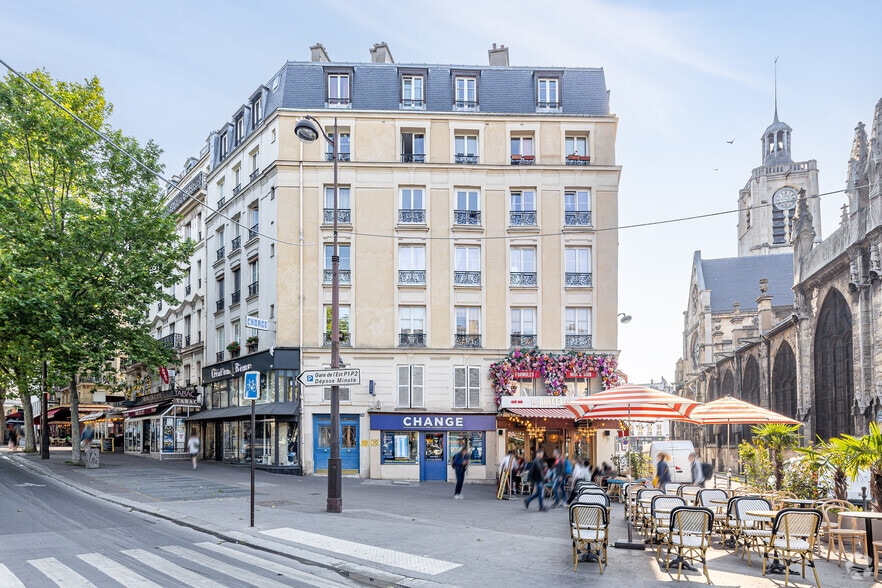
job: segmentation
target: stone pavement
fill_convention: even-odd
[[[510,501],[497,501],[493,485],[466,485],[463,500],[452,500],[452,483],[407,483],[349,478],[343,480],[343,513],[326,513],[327,478],[269,474],[258,470],[255,476],[255,527],[250,526],[250,468],[203,461],[195,472],[188,460],[161,461],[118,453],[102,453],[99,470],[68,465],[70,448],[53,448],[50,459],[2,450],[15,461],[105,501],[211,533],[223,540],[239,542],[325,567],[342,570],[355,579],[384,586],[523,586],[538,583],[564,586],[591,585],[645,587],[676,583],[676,570],[667,574],[652,552],[609,548],[609,564],[601,576],[597,564],[581,563],[574,573],[566,508],[539,513],[535,502],[527,512],[520,497]],[[717,543],[709,552],[708,565],[713,585],[736,587],[784,586],[784,576],[761,577],[761,563],[751,566]],[[817,567],[824,588],[874,586],[871,573],[860,573],[849,563],[842,566],[820,560]],[[628,537],[621,506],[614,504],[610,534],[611,543]],[[807,579],[791,575],[791,585],[814,586],[812,573],[807,569]],[[684,581],[706,583],[705,577],[697,572],[684,573]]]

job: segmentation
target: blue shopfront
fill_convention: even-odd
[[[488,447],[488,443],[495,443],[496,420],[495,415],[455,414],[371,414],[370,420],[372,455],[372,466],[371,477],[390,479],[418,479],[422,481],[445,481],[450,479],[452,472],[449,465],[454,454],[464,446],[468,447],[470,458],[470,470],[469,477],[482,479],[486,476],[489,454],[492,462],[495,449]]]
[[[360,469],[359,438],[359,414],[340,414],[340,453],[342,473],[347,475],[358,474]],[[331,419],[329,414],[321,414],[313,416],[313,429],[315,474],[327,474],[331,439]]]

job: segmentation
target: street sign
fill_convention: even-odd
[[[338,386],[355,385],[360,384],[360,369],[346,368],[348,369],[333,369],[309,371],[302,372],[298,377],[298,381],[305,386]]]
[[[252,328],[260,330],[268,330],[268,320],[260,319],[256,317],[248,316],[246,319],[246,328]]]
[[[169,379],[169,373],[166,367],[164,366],[160,366],[159,369],[159,373],[162,380],[165,384],[168,384],[170,380]]]
[[[255,400],[259,399],[259,382],[260,372],[256,371],[249,371],[245,373],[244,398],[246,400]]]

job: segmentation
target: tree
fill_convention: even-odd
[[[843,463],[843,471],[852,478],[856,478],[859,472],[865,469],[870,471],[870,490],[874,510],[882,513],[882,432],[878,423],[871,421],[869,425],[869,433],[859,438],[845,433],[828,441],[828,452],[838,454]]]
[[[810,461],[813,468],[817,470],[821,478],[832,479],[834,499],[847,500],[847,476],[844,470],[846,460],[845,455],[834,450],[829,443],[819,439],[819,443],[815,446],[797,449],[798,452],[805,454]]]
[[[782,487],[784,462],[783,457],[783,450],[797,447],[800,443],[801,437],[798,432],[799,425],[791,425],[775,423],[761,425],[751,427],[755,441],[770,451],[774,468],[775,482],[775,489],[779,491]]]
[[[167,288],[179,281],[193,245],[177,236],[175,218],[168,213],[153,170],[159,170],[159,149],[152,141],[143,146],[108,125],[111,108],[96,77],[81,83],[54,82],[45,72],[35,71],[25,77],[138,160],[142,166],[77,121],[11,72],[0,85],[0,318],[0,367],[27,382],[39,377],[38,364],[47,359],[53,373],[70,381],[86,371],[96,378],[114,371],[114,359],[122,355],[154,367],[175,361],[174,351],[152,337],[146,318],[149,305],[159,300],[175,303]],[[72,438],[79,437],[76,385],[71,388]],[[26,423],[30,437],[26,449],[34,449],[31,423]],[[74,443],[73,462],[80,462],[79,445]],[[24,405],[32,386],[20,391]]]

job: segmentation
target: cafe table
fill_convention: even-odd
[[[789,505],[793,505],[794,508],[812,508],[816,506],[821,501],[814,499],[806,499],[790,498],[786,498],[781,500],[782,504]]]
[[[871,552],[873,543],[873,520],[882,520],[882,512],[870,511],[850,511],[844,510],[839,512],[840,517],[846,517],[860,518],[865,520],[865,524],[867,539],[865,548],[869,554]],[[871,572],[874,568],[874,563],[871,553],[868,557],[868,566]]]

